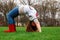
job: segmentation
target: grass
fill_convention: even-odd
[[[19,27],[15,28],[17,29],[17,32],[11,33],[6,33],[2,31],[9,29],[6,27],[0,27],[0,40],[60,40],[60,27],[42,27],[42,32],[41,33],[37,32],[27,32],[25,31],[25,27]]]

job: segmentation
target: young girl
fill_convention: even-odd
[[[37,11],[32,6],[29,6],[29,5],[22,5],[19,3],[17,4],[17,7],[14,8],[7,14],[7,22],[8,22],[8,27],[9,27],[9,30],[6,30],[4,32],[16,32],[15,21],[14,20],[15,17],[17,17],[20,13],[24,13],[28,18],[30,21],[34,21],[35,24],[36,24],[37,28],[38,29],[38,32],[41,32],[41,27],[37,17],[38,15]],[[18,1],[17,1],[18,2]]]

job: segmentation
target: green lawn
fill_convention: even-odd
[[[41,33],[37,32],[26,32],[24,27],[19,27],[15,28],[17,29],[17,32],[11,33],[5,33],[2,31],[9,29],[6,27],[0,27],[0,40],[60,40],[60,27],[42,27],[42,32]]]

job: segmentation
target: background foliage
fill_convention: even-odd
[[[21,3],[25,5],[26,4],[32,6],[38,11],[39,15],[39,20],[42,26],[60,26],[60,2],[53,0],[51,0],[47,1],[49,0],[42,1],[42,2],[38,0],[39,1],[34,0],[36,1],[29,0],[25,0],[27,1],[26,3],[24,0],[20,0]],[[1,16],[0,18],[1,22],[0,20],[0,25],[4,25],[3,26],[7,25],[6,14],[16,6],[16,3],[15,5],[14,0],[9,0],[11,1],[8,0],[4,2],[1,1],[0,4],[0,12],[5,16]],[[27,21],[27,16],[26,18],[24,14],[19,15],[21,16],[15,18],[16,22],[17,27],[18,26],[22,26],[23,25],[24,27],[25,23],[27,23],[28,19]]]

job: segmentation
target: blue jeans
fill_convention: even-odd
[[[7,16],[8,25],[9,24],[15,24],[14,18],[18,16],[19,15],[18,8],[19,7],[16,7],[14,8],[10,11],[9,12],[6,16]]]

